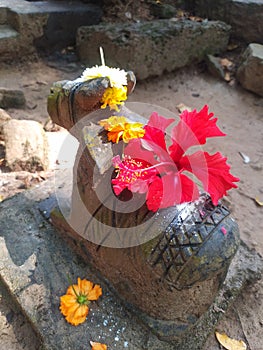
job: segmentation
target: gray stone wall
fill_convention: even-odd
[[[77,35],[77,48],[80,59],[88,66],[100,64],[99,52],[98,50],[101,45],[104,49],[107,65],[115,67],[121,67],[127,70],[133,70],[138,79],[144,79],[151,76],[159,76],[165,71],[169,72],[187,65],[195,61],[197,62],[203,59],[207,54],[218,53],[226,48],[229,39],[230,27],[224,23],[208,21],[198,22],[183,20],[169,19],[171,20],[158,20],[138,23],[106,24],[79,28]]]

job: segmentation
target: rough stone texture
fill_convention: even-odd
[[[4,124],[5,123],[9,120],[11,120],[11,118],[8,113],[4,110],[0,108],[0,140],[3,140],[2,129],[2,128]]]
[[[225,49],[228,42],[230,27],[222,22],[213,22],[205,21],[201,23],[187,20],[182,20],[170,19],[128,24],[108,24],[85,27],[80,27],[77,34],[77,48],[80,59],[87,65],[91,66],[99,63],[98,51],[98,47],[102,46],[105,52],[106,62],[109,66],[121,67],[127,70],[132,70],[138,79],[144,79],[148,77],[161,75],[165,71],[170,72],[193,62],[202,60],[206,54],[212,54],[217,53]]]
[[[21,108],[25,107],[26,100],[23,92],[24,91],[5,88],[0,87],[0,108],[6,108],[4,109],[11,108]]]
[[[237,73],[237,77],[242,86],[246,89],[256,93],[259,95],[263,96],[263,45],[257,44],[250,44],[245,51],[243,55],[241,64],[238,69]]]
[[[197,15],[214,20],[221,20],[231,25],[233,34],[236,37],[244,40],[248,43],[254,42],[263,43],[263,0],[216,0],[218,1],[210,0],[185,0],[180,2],[185,4],[189,10],[194,11]]]
[[[81,240],[75,241],[70,239],[67,235],[63,237],[54,230],[46,219],[40,215],[38,208],[47,198],[52,199],[53,187],[53,180],[43,184],[37,188],[23,193],[5,201],[0,204],[0,271],[2,280],[33,326],[43,343],[43,349],[54,350],[71,349],[86,350],[90,339],[106,343],[110,349],[126,349],[139,350],[143,349],[156,350],[201,350],[206,339],[224,313],[233,302],[245,284],[261,277],[262,269],[262,259],[255,253],[242,244],[231,265],[230,269],[222,287],[219,292],[217,298],[195,328],[190,331],[182,342],[162,342],[139,322],[137,317],[128,311],[120,301],[118,296],[88,263],[87,256]],[[103,289],[103,295],[96,303],[92,302],[87,322],[77,327],[73,327],[65,322],[64,318],[59,311],[59,297],[64,294],[68,286],[67,273],[75,282],[78,277],[87,278],[101,285]],[[67,241],[85,256],[86,262],[68,246]],[[48,209],[46,203],[43,207],[45,215]]]
[[[207,55],[206,60],[207,67],[210,73],[216,77],[224,80],[225,74],[224,70],[220,62],[220,58],[212,55]]]
[[[6,165],[13,170],[22,170],[33,171],[46,170],[48,165],[47,139],[41,124],[35,121],[27,120],[13,120],[7,121],[3,126],[3,136],[5,143],[5,153]]]
[[[84,4],[79,1],[72,2],[64,1],[33,1],[31,2],[23,0],[2,0],[0,3],[0,19],[3,24],[0,27],[0,61],[6,61],[16,56],[20,58],[24,55],[35,53],[37,48],[41,48],[47,50],[54,48],[60,49],[68,45],[74,45],[76,30],[81,25],[98,24],[103,13],[99,5],[93,4]]]

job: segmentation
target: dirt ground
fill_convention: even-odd
[[[138,83],[134,92],[130,97],[129,101],[147,103],[165,108],[173,112],[178,113],[176,105],[183,103],[192,108],[200,109],[204,104],[208,104],[211,110],[218,118],[218,124],[228,136],[224,138],[218,138],[208,143],[204,148],[211,152],[221,151],[227,158],[232,167],[232,173],[240,178],[239,189],[231,191],[225,202],[231,208],[233,216],[238,222],[242,239],[251,247],[263,256],[263,225],[262,214],[263,208],[256,200],[263,202],[263,99],[244,90],[234,82],[230,84],[212,77],[200,66],[196,66]],[[12,118],[37,120],[44,125],[48,117],[46,109],[46,99],[52,82],[63,79],[76,79],[84,68],[75,59],[73,54],[67,53],[62,61],[55,56],[51,58],[14,66],[0,66],[0,86],[24,90],[28,106],[22,110],[9,109],[8,112]],[[260,281],[246,288],[233,307],[224,317],[217,328],[220,332],[225,332],[230,336],[245,341],[249,350],[263,350],[262,334],[263,330],[263,283]],[[4,286],[0,286],[0,350],[39,349],[39,344],[36,336],[22,314],[12,303],[6,293]],[[45,179],[52,171],[47,174],[31,175],[23,173],[23,177],[13,173],[0,173],[0,198],[5,198]],[[220,348],[212,334],[207,342],[205,350],[215,350]],[[250,161],[246,164],[241,155],[242,153],[249,157]]]

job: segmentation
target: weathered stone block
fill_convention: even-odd
[[[242,86],[246,89],[256,93],[263,96],[263,45],[257,44],[250,44],[247,48],[243,55],[242,63],[238,69],[237,73],[237,77]]]
[[[4,110],[0,108],[0,140],[4,139],[3,138],[2,132],[2,128],[4,124],[5,123],[9,120],[11,120],[11,118],[8,113]]]
[[[182,1],[188,10],[189,10],[200,16],[214,20],[221,20],[231,25],[233,34],[236,37],[244,40],[248,43],[254,42],[263,43],[263,0],[216,0],[218,1],[210,0],[186,0]]]
[[[10,89],[6,88],[0,88],[0,108],[22,108],[24,107],[26,102],[25,97],[23,91],[19,90]]]
[[[99,64],[98,46],[102,46],[104,50],[107,65],[121,67],[127,70],[133,70],[138,79],[144,79],[151,76],[159,76],[165,71],[170,72],[193,62],[202,60],[206,54],[212,54],[217,53],[225,49],[229,39],[230,27],[224,23],[220,22],[197,22],[186,20],[180,21],[176,19],[170,19],[128,24],[106,24],[79,28],[77,36],[77,48],[80,59],[89,66]]]
[[[33,171],[46,170],[48,165],[47,139],[41,124],[35,121],[29,120],[13,120],[7,121],[3,126],[3,137],[5,141],[6,151],[6,165],[13,170],[22,170]]]
[[[210,73],[216,77],[222,79],[224,79],[225,73],[223,68],[221,64],[220,63],[220,58],[212,55],[207,55],[206,60],[207,67]]]
[[[6,8],[6,18],[0,10],[0,24],[3,23],[0,27],[0,61],[4,61],[23,56],[36,53],[38,48],[49,50],[55,47],[58,49],[75,44],[75,36],[78,26],[83,25],[98,24],[102,15],[102,8],[97,4],[85,4],[79,1],[70,2],[62,1],[43,1],[7,0],[2,0],[0,4],[0,9]]]

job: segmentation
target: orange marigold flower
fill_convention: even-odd
[[[69,323],[76,326],[84,322],[89,311],[89,307],[88,306],[91,300],[97,300],[102,294],[102,290],[99,285],[95,285],[91,282],[85,279],[82,280],[78,277],[78,284],[71,285],[67,290],[66,294],[60,297],[60,310],[61,312]]]
[[[125,143],[127,143],[132,139],[138,138],[142,138],[145,134],[145,130],[143,128],[143,124],[136,122],[131,122],[123,116],[112,116],[112,117],[100,121],[99,124],[105,128],[108,132],[108,140],[114,142],[114,143],[118,143],[121,138]]]
[[[90,341],[90,345],[92,346],[92,350],[107,350],[107,345],[105,344],[100,343],[96,342]]]
[[[111,110],[114,109],[114,110],[119,111],[118,105],[123,105],[125,100],[127,99],[127,88],[126,86],[122,86],[120,87],[110,87],[106,89],[104,93],[100,102],[102,103],[101,108],[103,109],[109,106]]]

